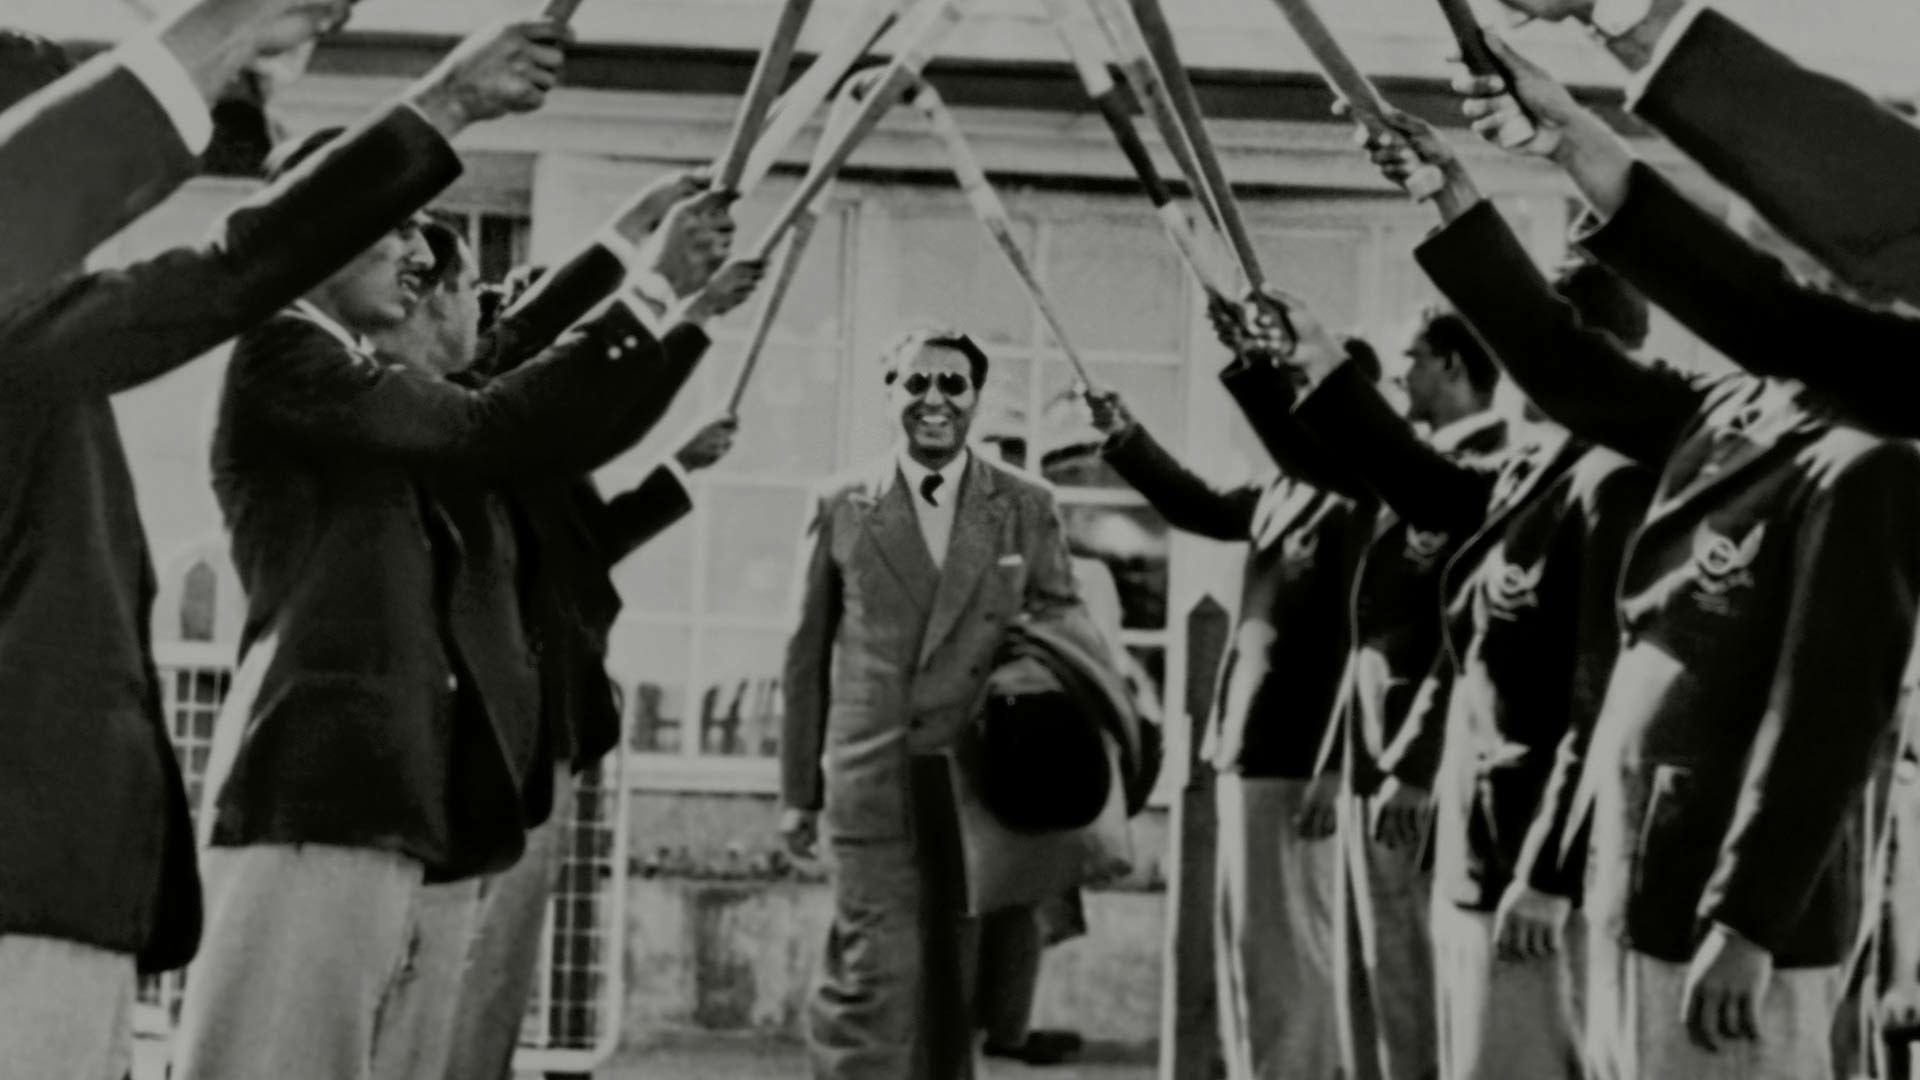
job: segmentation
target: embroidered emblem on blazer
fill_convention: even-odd
[[[1406,559],[1422,570],[1430,569],[1448,542],[1449,536],[1444,532],[1426,532],[1409,527],[1406,531],[1406,540],[1403,554]]]
[[[1298,530],[1282,538],[1281,543],[1281,553],[1284,561],[1290,563],[1309,562],[1316,556],[1319,545],[1319,532],[1312,530]]]
[[[1482,574],[1483,587],[1490,617],[1507,621],[1517,621],[1521,611],[1539,606],[1538,590],[1544,574],[1545,562],[1544,557],[1529,568],[1507,562],[1503,548],[1495,548],[1488,556]]]
[[[1703,608],[1721,613],[1728,609],[1728,593],[1737,588],[1750,588],[1754,583],[1751,567],[1760,550],[1767,529],[1764,522],[1757,523],[1738,541],[1714,531],[1706,522],[1702,522],[1693,534],[1691,566],[1697,585],[1696,596]]]

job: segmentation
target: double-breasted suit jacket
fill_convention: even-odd
[[[1913,175],[1920,167],[1920,131],[1879,99],[1832,76],[1806,69],[1721,13],[1703,6],[1672,43],[1633,102],[1634,110],[1787,236],[1848,280],[1920,302],[1920,201],[1905,183],[1888,183],[1886,177]]]
[[[1399,515],[1384,498],[1352,586],[1348,668],[1327,737],[1323,740],[1316,771],[1339,770],[1350,793],[1371,797],[1386,777],[1380,762],[1413,708],[1440,647],[1440,616],[1443,605],[1442,572],[1449,558],[1470,533],[1471,525],[1428,529]],[[1447,455],[1471,470],[1491,477],[1507,447],[1507,423],[1488,412]]]
[[[1442,646],[1414,707],[1382,759],[1382,768],[1403,782],[1436,793],[1435,887],[1450,901],[1470,910],[1490,911],[1523,864],[1531,883],[1560,895],[1575,896],[1581,861],[1558,859],[1564,817],[1555,817],[1531,838],[1535,816],[1560,760],[1576,771],[1616,654],[1613,592],[1626,540],[1638,525],[1654,479],[1617,454],[1551,430],[1536,430],[1509,451],[1497,470],[1451,460],[1420,441],[1370,386],[1344,365],[1320,384],[1299,406],[1301,418],[1375,483],[1388,505],[1420,527],[1467,536],[1442,570]],[[1528,854],[1538,847],[1556,856],[1544,860]]]
[[[1622,645],[1596,726],[1583,785],[1591,792],[1592,850],[1585,901],[1590,920],[1623,944],[1659,960],[1685,962],[1710,922],[1724,925],[1767,949],[1781,968],[1839,963],[1858,917],[1857,801],[1890,727],[1920,591],[1920,553],[1910,541],[1920,510],[1920,462],[1912,449],[1831,422],[1794,385],[1739,375],[1706,380],[1634,362],[1607,336],[1585,329],[1565,304],[1510,304],[1511,297],[1537,295],[1545,283],[1496,213],[1482,203],[1421,246],[1419,260],[1539,405],[1574,430],[1662,471],[1646,520],[1631,542],[1618,587]]]
[[[363,355],[316,320],[289,312],[242,337],[227,374],[214,442],[213,477],[248,603],[239,663],[209,773],[211,840],[216,845],[323,843],[392,851],[419,860],[435,878],[498,870],[518,855],[523,838],[522,790],[530,776],[549,770],[528,704],[538,682],[535,659],[523,646],[501,650],[472,632],[499,614],[476,585],[470,573],[500,554],[460,550],[430,492],[434,483],[576,477],[612,452],[607,438],[667,367],[660,344],[625,304],[617,302],[568,333],[539,358],[474,390]]]
[[[1372,537],[1373,499],[1346,495],[1352,481],[1322,463],[1325,455],[1290,416],[1291,392],[1279,371],[1237,361],[1222,374],[1281,470],[1271,481],[1224,488],[1211,485],[1181,464],[1138,424],[1108,440],[1103,457],[1176,528],[1221,541],[1248,543],[1234,633],[1223,656],[1215,707],[1207,729],[1205,754],[1215,769],[1259,778],[1302,779],[1310,777],[1332,710],[1346,658],[1351,589],[1360,554]]]
[[[0,933],[57,937],[136,955],[150,971],[184,965],[197,947],[202,914],[186,796],[164,723],[148,633],[155,582],[127,462],[108,397],[179,367],[284,306],[424,204],[459,174],[458,156],[412,111],[396,108],[369,121],[230,214],[210,242],[99,273],[44,277],[0,303],[0,562],[0,697],[8,706],[0,737]],[[166,123],[149,106],[97,114],[87,138],[145,140],[150,134],[121,133],[122,123]],[[8,171],[9,182],[28,176],[84,187],[96,178],[54,173],[36,165]],[[146,93],[121,74],[96,91],[108,101]]]
[[[908,757],[945,751],[970,720],[1009,624],[1024,613],[1083,617],[1057,506],[1045,485],[971,453],[960,487],[949,549],[938,567],[929,552],[895,458],[830,483],[820,496],[809,532],[799,621],[788,646],[784,672],[785,711],[781,748],[783,801],[792,808],[824,810],[824,826],[835,839],[896,840],[909,838]]]

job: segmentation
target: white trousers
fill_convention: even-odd
[[[1433,903],[1432,934],[1435,957],[1440,1080],[1579,1080],[1583,1073],[1580,1043],[1583,1021],[1585,931],[1582,919],[1576,911],[1565,934],[1565,947],[1555,955],[1523,962],[1503,961],[1496,956],[1493,914],[1466,910],[1438,897]]]
[[[550,901],[561,869],[573,795],[571,768],[561,767],[555,778],[553,813],[546,822],[529,832],[523,857],[510,869],[487,878],[481,888],[478,924],[463,964],[453,1027],[453,1043],[447,1061],[446,1080],[507,1080],[524,1021],[539,963]]]
[[[1595,1080],[1833,1080],[1831,1029],[1844,989],[1840,967],[1775,971],[1758,1016],[1759,1041],[1724,1044],[1717,1053],[1709,1053],[1692,1043],[1682,1019],[1686,965],[1657,960],[1623,947],[1605,931],[1590,932],[1587,1048]]]
[[[131,1068],[131,1021],[136,981],[134,956],[61,939],[20,935],[0,935],[0,1076],[53,1080],[122,1080]]]
[[[1215,792],[1218,825],[1215,942],[1218,1015],[1228,1080],[1334,1080],[1340,1073],[1335,1000],[1334,950],[1336,879],[1340,865],[1335,843],[1301,840],[1292,826],[1309,782],[1304,780],[1249,778],[1224,773],[1217,778]]]
[[[202,851],[208,922],[200,954],[188,970],[182,1014],[175,1036],[172,1080],[413,1080],[442,1073],[451,1031],[458,976],[472,930],[478,883],[426,886],[418,862],[392,853],[337,847],[263,845]]]
[[[1371,800],[1347,795],[1341,799],[1338,835],[1343,861],[1340,909],[1346,928],[1337,935],[1341,1045],[1355,1080],[1428,1080],[1436,1074],[1435,998],[1430,920],[1431,879],[1415,855],[1374,842],[1371,835]]]

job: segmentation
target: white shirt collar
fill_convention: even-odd
[[[897,451],[898,462],[903,475],[909,483],[910,492],[917,495],[924,480],[935,471],[917,461],[903,447]],[[960,480],[969,462],[971,449],[964,450],[938,472],[943,481],[942,490],[950,492],[958,492]]]
[[[370,357],[374,352],[373,342],[365,337],[355,335],[336,320],[306,299],[298,299],[289,308],[290,313],[313,323],[328,333],[351,351]]]
[[[1490,408],[1458,419],[1435,430],[1429,438],[1429,442],[1433,449],[1443,454],[1453,454],[1466,441],[1501,422],[1501,416]]]

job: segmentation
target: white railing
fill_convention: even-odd
[[[624,983],[628,817],[625,738],[618,749],[576,781],[573,803],[565,808],[562,869],[547,914],[539,967],[513,1066],[520,1072],[588,1073],[603,1064],[617,1048]],[[155,647],[165,719],[184,775],[191,804],[197,811],[216,719],[231,682],[233,646],[163,641]],[[184,978],[177,973],[141,981],[135,1019],[136,1034],[143,1039],[169,1039],[178,1014]]]

